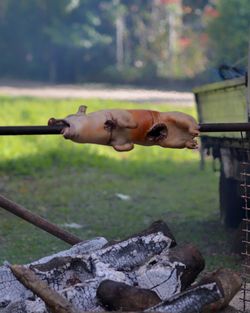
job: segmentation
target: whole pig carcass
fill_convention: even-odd
[[[129,151],[133,149],[135,144],[147,146],[158,145],[165,148],[184,148],[195,149],[197,146],[197,141],[193,138],[199,135],[199,129],[198,125],[192,116],[179,112],[160,112],[148,110],[124,110],[120,109],[104,110],[86,114],[86,106],[81,106],[76,114],[70,115],[64,119],[57,119],[51,118],[48,123],[50,126],[57,125],[61,125],[65,126],[62,132],[64,137],[78,143],[92,143],[111,146],[117,151]]]

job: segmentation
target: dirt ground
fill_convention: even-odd
[[[194,106],[194,98],[192,92],[169,91],[154,89],[139,88],[128,86],[116,86],[101,84],[64,85],[50,85],[26,82],[16,82],[0,81],[0,94],[4,95],[19,96],[28,96],[48,98],[79,98],[88,99],[92,98],[109,99],[134,102],[146,102],[163,103],[167,102],[176,104],[177,103],[182,106]]]
[[[229,313],[246,312],[250,312],[250,304],[249,302],[245,302],[245,307],[244,309],[244,304],[242,298],[243,298],[243,294],[244,290],[240,290],[232,300],[229,307],[227,308],[223,311],[220,313]],[[249,295],[246,295],[246,300],[250,301],[249,300]],[[248,283],[245,289],[249,290],[249,285]]]

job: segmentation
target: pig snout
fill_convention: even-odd
[[[69,139],[71,138],[69,134],[70,124],[67,120],[63,119],[60,119],[50,118],[48,122],[48,126],[63,126],[63,128],[61,132],[61,133],[64,137],[65,139]]]

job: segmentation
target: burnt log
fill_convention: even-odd
[[[148,229],[138,235],[112,245],[106,245],[107,241],[102,237],[91,241],[78,244],[70,249],[42,259],[20,268],[25,275],[19,275],[18,281],[8,266],[0,267],[0,313],[46,313],[55,311],[58,306],[57,301],[64,300],[59,311],[64,313],[73,308],[80,311],[99,312],[108,309],[130,311],[154,311],[170,313],[187,313],[200,312],[204,313],[210,310],[221,308],[227,305],[241,284],[238,275],[227,270],[220,270],[204,278],[198,283],[192,285],[199,273],[203,270],[205,262],[200,252],[191,244],[170,248],[173,240],[160,231],[163,222],[157,222]],[[28,284],[26,280],[35,282],[35,284]],[[42,293],[39,286],[44,286]],[[54,291],[50,295],[50,289]]]
[[[93,266],[95,266],[97,272],[100,263],[105,264],[110,267],[118,271],[130,271],[135,269],[143,264],[147,261],[152,257],[159,254],[164,250],[168,250],[171,244],[171,239],[167,237],[161,232],[153,233],[143,236],[139,236],[133,237],[121,242],[115,244],[106,248],[101,249],[95,252],[91,256],[91,261]]]
[[[63,251],[53,255],[45,257],[39,260],[27,265],[27,267],[33,270],[40,279],[42,275],[44,279],[54,290],[58,291],[61,285],[57,275],[61,275],[61,279],[65,277],[65,282],[72,281],[72,273],[74,278],[76,274],[81,277],[81,272],[85,273],[85,266],[83,269],[79,268],[79,263],[69,262],[69,260],[75,259],[79,255],[87,255],[98,249],[102,248],[108,241],[103,237],[83,242],[72,247],[71,249]],[[7,263],[7,265],[0,267],[0,312],[3,313],[42,313],[46,312],[44,303],[41,299],[36,297],[31,290],[27,288],[15,278]],[[75,270],[73,264],[78,264]],[[67,270],[71,267],[71,271]],[[65,275],[61,274],[65,272]]]
[[[137,233],[130,237],[144,236],[155,233],[160,232],[164,234],[167,237],[171,239],[171,243],[170,248],[171,248],[177,245],[176,239],[175,238],[172,232],[166,223],[167,222],[165,222],[161,220],[156,220],[158,221],[153,222],[149,227],[142,231]]]
[[[66,252],[57,254],[52,257],[47,257],[26,266],[28,268],[33,271],[38,278],[47,283],[49,287],[59,293],[64,297],[78,309],[84,311],[98,311],[103,310],[97,302],[96,293],[98,287],[103,280],[109,279],[125,283],[132,286],[136,280],[135,271],[142,265],[155,255],[159,254],[168,249],[172,240],[160,233],[152,234],[141,237],[135,237],[109,247],[101,248],[100,244],[94,244],[94,248],[88,244],[88,249],[80,249],[81,254],[72,253],[72,255]],[[44,302],[33,294],[32,291],[24,287],[13,275],[8,266],[4,266],[0,268],[0,312],[9,313],[19,313],[21,308],[21,312],[26,313],[47,313]],[[99,240],[102,244],[107,242],[103,240]],[[73,246],[73,253],[75,251]]]
[[[187,245],[178,246],[170,250],[169,251],[169,261],[173,263],[176,262],[181,263],[185,265],[185,268],[181,275],[180,280],[181,278],[181,291],[183,291],[188,287],[194,282],[198,275],[205,267],[205,261],[199,250],[193,245],[191,244],[185,244]]]
[[[154,291],[147,289],[139,288],[127,285],[126,284],[109,280],[104,280],[99,286],[97,290],[97,296],[98,298],[106,309],[112,311],[142,311],[157,304],[161,302],[161,300]]]
[[[167,299],[181,292],[191,285],[196,279],[198,274],[203,270],[205,262],[202,256],[197,248],[190,244],[182,246],[180,246],[164,251],[160,254],[153,257],[145,264],[135,271],[133,279],[134,285],[138,285],[140,288],[129,286],[123,283],[108,281],[102,282],[97,291],[97,294],[102,304],[110,309],[115,310],[134,311],[148,308],[150,303],[156,303]]]
[[[156,292],[162,301],[184,290],[194,282],[198,275],[204,268],[205,262],[201,254],[197,248],[190,244],[181,246],[177,246],[171,249],[163,251],[160,255],[156,255],[144,265],[140,267],[136,274],[137,284],[142,288],[150,289]]]
[[[240,276],[235,272],[229,269],[224,269],[222,268],[204,277],[199,283],[200,284],[215,282],[218,286],[220,290],[223,297],[214,303],[211,304],[204,308],[203,312],[206,313],[213,311],[218,311],[228,306],[230,302],[237,293],[241,288],[242,284],[242,280]]]
[[[152,312],[177,313],[201,313],[205,306],[215,302],[222,298],[223,296],[221,293],[220,289],[214,281],[213,283],[203,284],[193,287],[181,293],[176,295],[165,301],[164,301],[157,305],[146,310],[146,312]]]
[[[111,240],[111,241],[107,243],[106,247],[125,241],[131,238],[144,236],[159,232],[163,233],[166,237],[170,238],[171,240],[170,248],[175,247],[177,244],[176,240],[172,232],[166,223],[167,222],[165,222],[161,220],[156,220],[158,221],[153,222],[149,227],[141,231],[129,236],[122,240]]]

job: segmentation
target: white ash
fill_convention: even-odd
[[[103,280],[108,279],[132,285],[136,283],[140,286],[140,282],[137,278],[136,271],[154,256],[168,250],[172,241],[160,232],[158,233],[135,237],[106,248],[102,248],[107,241],[102,237],[86,243],[81,243],[66,251],[55,254],[32,263],[26,266],[34,271],[39,278],[47,282],[49,286],[59,292],[80,310],[87,311],[98,311],[103,310],[97,300],[96,295],[96,291],[99,285]],[[17,281],[8,267],[5,266],[0,268],[0,313],[47,313],[44,303],[30,291]],[[157,282],[153,282],[154,287],[158,283],[158,279]],[[171,280],[171,283],[177,283]]]
[[[151,259],[148,263],[139,268],[139,270],[135,273],[138,285],[142,288],[149,289],[155,291],[159,297],[162,301],[167,299],[181,291],[181,269],[185,269],[186,266],[182,263],[176,262],[170,262],[167,254],[163,252],[160,256],[156,256]]]

